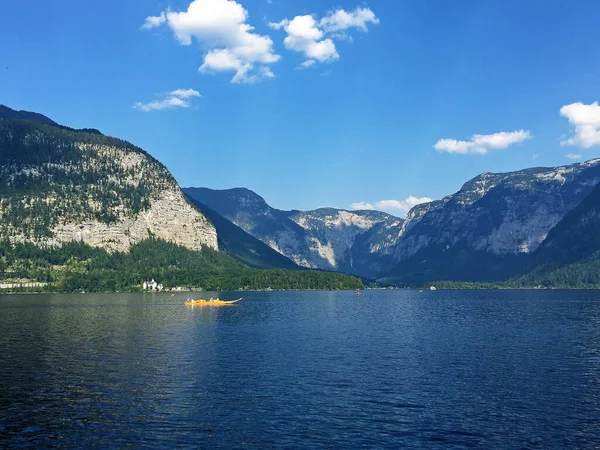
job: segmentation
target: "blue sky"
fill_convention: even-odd
[[[600,109],[593,103],[600,100],[600,59],[598,55],[600,2],[551,0],[360,1],[256,0],[175,0],[171,1],[113,0],[86,3],[79,0],[50,0],[35,2],[5,2],[0,33],[0,102],[13,108],[38,111],[67,126],[92,127],[137,144],[166,164],[182,186],[204,186],[218,189],[241,186],[255,190],[273,206],[284,209],[310,209],[322,206],[346,207],[363,202],[403,216],[408,205],[420,198],[440,198],[459,189],[466,180],[482,172],[501,172],[533,166],[552,166],[600,156]]]

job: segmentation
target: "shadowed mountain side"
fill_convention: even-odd
[[[188,196],[189,201],[200,209],[201,212],[210,220],[217,230],[218,241],[220,250],[253,267],[260,268],[279,268],[297,270],[303,269],[292,261],[274,250],[259,240],[255,238],[207,206],[193,199]]]

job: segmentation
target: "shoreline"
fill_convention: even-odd
[[[282,289],[248,290],[217,290],[213,291],[201,290],[160,291],[98,291],[76,292],[54,291],[16,291],[6,292],[0,288],[0,296],[17,295],[79,295],[102,294],[154,294],[199,293],[215,293],[230,292],[243,293],[286,292],[346,292],[369,291],[416,291],[419,293],[433,293],[442,291],[578,291],[591,291],[600,290],[600,287],[521,287],[475,288],[471,287],[443,288],[438,288],[434,291],[427,289],[411,287],[389,287],[385,288],[343,289]]]

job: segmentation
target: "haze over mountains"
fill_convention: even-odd
[[[0,106],[0,239],[11,242],[30,242],[40,246],[55,245],[76,241],[111,251],[124,251],[147,238],[157,238],[195,250],[205,248],[218,249],[253,267],[294,269],[307,268],[343,272],[391,283],[410,284],[443,280],[466,281],[501,281],[533,273],[548,278],[548,273],[559,274],[565,285],[569,284],[567,267],[574,264],[595,265],[600,247],[596,237],[600,221],[600,159],[553,168],[533,168],[502,174],[484,173],[466,182],[460,190],[439,200],[413,207],[403,219],[378,211],[352,211],[324,207],[313,211],[284,211],[273,208],[258,194],[242,187],[217,191],[205,187],[181,189],[165,167],[144,151],[124,141],[105,136],[95,129],[75,130],[58,124],[43,115]]]

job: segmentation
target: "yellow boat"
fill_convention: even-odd
[[[236,303],[242,300],[242,296],[241,298],[234,300],[227,301],[218,299],[208,299],[210,300],[202,299],[188,299],[183,303],[187,306],[222,306],[231,305]]]

